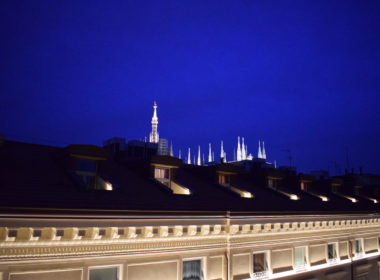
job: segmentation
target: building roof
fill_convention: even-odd
[[[183,211],[204,213],[217,211],[237,213],[246,212],[259,214],[278,213],[329,213],[378,212],[380,205],[368,199],[359,198],[358,203],[353,203],[349,200],[330,191],[329,182],[313,182],[313,194],[303,192],[296,184],[288,183],[292,180],[285,180],[280,171],[272,170],[261,172],[256,171],[246,172],[241,168],[227,164],[220,164],[212,166],[199,166],[183,164],[179,159],[167,157],[160,157],[140,159],[121,159],[109,153],[100,147],[72,145],[65,148],[9,141],[5,141],[0,147],[0,185],[2,197],[0,205],[3,209],[28,208],[32,211],[40,209],[59,209],[64,212],[72,209],[112,211],[164,211],[175,214]],[[112,184],[114,190],[110,191],[84,188],[73,175],[69,161],[71,157],[82,153],[84,156],[98,158],[102,161],[98,169],[99,176]],[[171,190],[153,178],[153,164],[160,164],[172,166],[175,174],[174,181],[190,190],[192,195],[183,195],[173,194]],[[244,198],[230,188],[219,184],[217,180],[218,172],[227,173],[233,175],[232,186],[253,194],[254,198]],[[276,189],[267,188],[267,177],[274,174],[285,182]],[[315,195],[322,194],[329,197],[329,201],[325,202]],[[291,200],[287,194],[296,194],[299,200]]]

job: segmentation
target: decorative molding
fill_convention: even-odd
[[[54,227],[42,228],[34,228],[28,227],[14,228],[0,227],[0,260],[39,257],[80,256],[94,255],[143,254],[160,250],[167,251],[196,250],[200,248],[211,248],[215,249],[229,247],[234,248],[252,246],[261,246],[266,242],[278,243],[287,240],[287,242],[295,242],[309,239],[316,236],[323,238],[335,235],[342,238],[354,235],[373,234],[380,231],[380,219],[371,219],[318,221],[300,222],[292,222],[256,224],[208,225],[173,225],[130,227],[107,227],[103,228],[95,227],[79,228],[75,227],[58,229]]]

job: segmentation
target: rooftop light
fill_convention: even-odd
[[[328,197],[324,196],[320,196],[321,200],[325,202],[329,201]]]
[[[111,183],[107,182],[105,184],[105,190],[110,191],[114,190],[113,189],[113,187]]]
[[[293,194],[291,194],[290,197],[291,200],[299,200],[299,197],[297,195]]]
[[[378,203],[378,200],[374,199],[371,200],[376,204]]]

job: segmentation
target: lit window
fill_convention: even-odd
[[[297,270],[302,269],[307,267],[307,260],[306,247],[296,247],[294,250],[294,268]]]
[[[192,260],[188,261],[183,261],[183,275],[182,279],[185,280],[202,280],[204,279],[202,265],[202,261],[200,260]]]
[[[337,252],[337,244],[335,243],[330,243],[332,244],[328,244],[327,249],[327,255],[329,263],[334,263],[338,261]]]
[[[155,167],[154,170],[154,178],[158,181],[166,186],[170,189],[171,189],[174,194],[189,195],[191,194],[191,191],[187,188],[179,184],[172,180],[171,169],[169,168],[159,167]]]
[[[89,280],[118,280],[118,267],[108,267],[106,268],[96,268],[90,269],[89,274]]]
[[[218,174],[218,183],[222,185],[230,185],[230,176],[225,174]]]
[[[170,177],[170,172],[169,168],[160,168],[156,167],[155,170],[155,171],[154,175],[155,179],[168,179],[169,181]]]
[[[260,253],[254,253],[253,256],[253,277],[254,279],[264,277],[268,275],[269,266],[268,263],[268,253],[266,252],[262,252]]]
[[[359,257],[363,256],[363,239],[356,239],[354,243],[355,257]]]
[[[309,182],[303,181],[301,181],[300,184],[301,190],[306,191],[308,190],[309,186]]]

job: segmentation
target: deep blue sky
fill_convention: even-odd
[[[329,168],[334,174],[336,163],[342,170],[346,165],[346,146],[348,151],[351,167],[364,166],[364,171],[380,173],[380,106],[380,1],[289,0],[285,1],[226,0],[152,1],[2,1],[0,5],[0,66],[1,74],[0,131],[10,139],[56,145],[71,143],[101,144],[103,140],[116,135],[137,140],[149,135],[153,100],[158,102],[159,128],[160,136],[172,140],[176,154],[179,148],[183,151],[190,146],[194,151],[199,143],[205,151],[210,141],[219,154],[219,141],[224,139],[227,156],[230,160],[237,136],[244,136],[250,152],[257,153],[257,140],[265,140],[269,160],[277,159],[278,165],[288,164],[286,148],[292,150],[294,164],[302,171]]]

